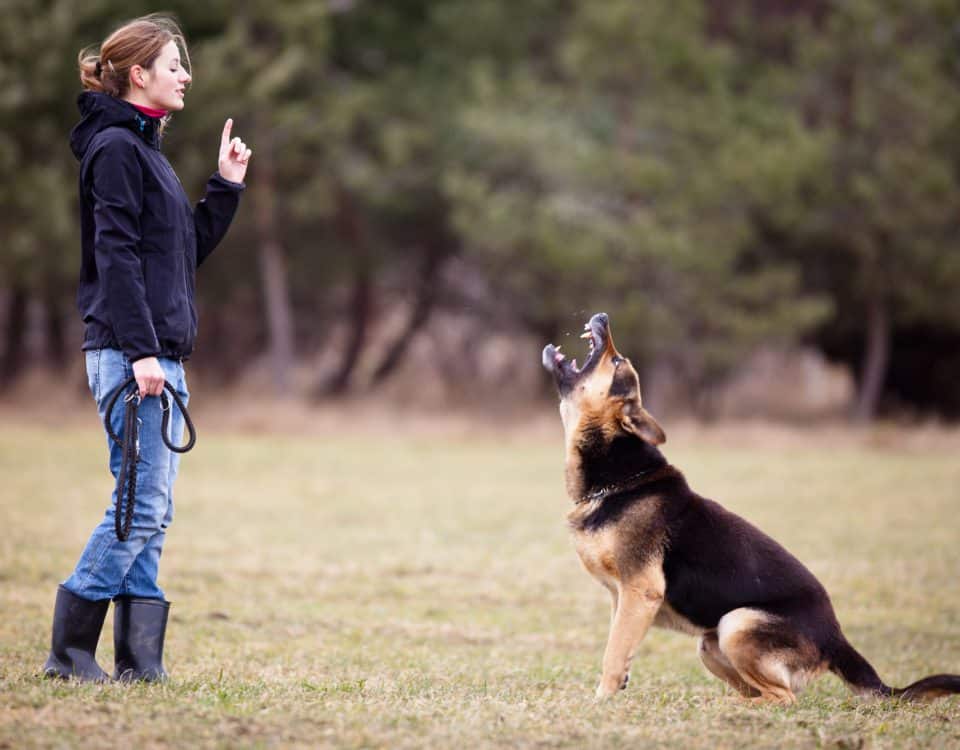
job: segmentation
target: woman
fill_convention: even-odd
[[[206,198],[194,209],[160,148],[162,130],[171,113],[183,109],[185,90],[191,79],[184,37],[172,20],[152,14],[121,26],[104,41],[97,56],[80,52],[80,76],[84,91],[77,100],[83,118],[71,133],[71,146],[80,164],[82,258],[78,304],[85,326],[84,348],[89,384],[103,420],[108,396],[132,375],[140,393],[140,447],[132,527],[125,541],[117,540],[113,517],[116,492],[102,522],[94,530],[71,576],[57,589],[51,651],[43,671],[48,675],[95,681],[109,679],[94,658],[109,600],[114,600],[115,679],[155,680],[166,678],[161,656],[169,606],[156,579],[165,532],[173,517],[172,489],[179,459],[161,440],[161,392],[167,380],[186,404],[188,397],[182,361],[192,352],[197,326],[194,292],[194,272],[225,235],[237,207],[251,152],[239,138],[231,138],[232,120],[226,120],[221,141],[218,172],[208,181]],[[171,422],[171,439],[178,443],[183,433],[183,417],[175,407]],[[108,439],[111,470],[116,478],[121,462],[120,449]],[[112,427],[117,434],[122,432],[122,409],[115,410]]]

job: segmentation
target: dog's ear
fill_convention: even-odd
[[[626,431],[655,446],[662,444],[666,441],[665,433],[654,417],[636,402],[628,401],[624,405],[621,415],[621,423]]]

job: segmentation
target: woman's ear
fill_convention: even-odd
[[[145,87],[144,70],[142,66],[138,65],[133,65],[131,68],[129,73],[131,84],[143,88]]]
[[[666,435],[661,427],[651,414],[638,404],[633,402],[627,402],[624,406],[621,417],[621,423],[625,430],[635,435],[649,444],[656,446],[666,442]]]

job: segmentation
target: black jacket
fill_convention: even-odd
[[[195,300],[195,270],[225,235],[236,210],[244,184],[232,183],[215,172],[207,184],[207,195],[194,210],[177,176],[160,149],[159,121],[144,115],[126,101],[101,93],[85,92],[77,99],[82,118],[71,134],[71,147],[80,164],[80,194],[82,259],[77,306],[86,325],[83,350],[106,347],[120,349],[132,360],[153,356],[187,358],[192,351],[197,331]]]

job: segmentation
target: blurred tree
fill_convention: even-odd
[[[56,364],[65,360],[64,312],[76,273],[75,222],[76,179],[75,164],[61,124],[75,114],[77,36],[84,19],[72,3],[61,0],[35,2],[28,0],[4,0],[0,9],[4,22],[0,26],[0,166],[7,178],[0,183],[0,229],[5,239],[0,259],[0,285],[8,290],[8,308],[4,315],[6,322],[0,347],[0,387],[9,383],[26,364],[24,345],[28,303],[35,299],[44,309],[47,326],[48,357]]]
[[[281,389],[292,364],[298,317],[302,322],[298,335],[303,342],[325,341],[333,318],[347,321],[347,333],[340,362],[317,389],[319,394],[342,393],[351,387],[383,295],[399,283],[412,293],[407,320],[372,370],[372,382],[380,382],[397,366],[412,335],[426,323],[435,301],[435,283],[444,262],[456,249],[456,240],[446,228],[447,208],[437,188],[445,106],[438,106],[454,88],[426,64],[432,44],[426,17],[435,3],[411,1],[386,5],[287,3],[279,12],[275,3],[251,2],[224,15],[224,34],[197,47],[196,66],[201,71],[193,93],[209,111],[234,113],[239,127],[252,126],[248,139],[255,151],[250,177],[253,223],[258,242],[272,361]],[[211,130],[213,123],[194,120],[189,127]],[[348,289],[342,308],[336,290]],[[199,154],[187,161],[200,164]]]
[[[172,2],[191,41],[195,83],[165,137],[165,149],[194,198],[213,169],[220,128],[228,115],[255,152],[244,207],[226,244],[210,261],[222,270],[201,275],[199,298],[203,319],[198,356],[220,375],[241,372],[265,350],[278,388],[285,388],[295,356],[322,346],[334,331],[343,336],[337,362],[316,389],[325,394],[383,382],[401,363],[409,343],[441,303],[469,310],[492,327],[522,327],[546,339],[576,330],[589,313],[602,308],[615,316],[618,343],[641,363],[666,362],[700,394],[761,342],[791,341],[812,330],[819,345],[860,370],[859,417],[871,416],[886,382],[902,399],[917,399],[905,382],[922,382],[931,368],[899,365],[888,382],[887,363],[909,349],[914,362],[945,361],[943,349],[960,334],[960,255],[957,251],[960,98],[956,97],[958,9],[945,0],[877,4],[864,0],[607,2],[428,0],[306,2]],[[66,143],[76,118],[76,53],[122,21],[150,11],[148,2],[97,0],[79,6],[60,0],[0,0],[0,163],[11,176],[0,188],[5,245],[0,255],[1,383],[23,363],[25,319],[38,307],[46,310],[48,349],[61,355],[66,345],[62,324],[76,275],[76,165]],[[372,347],[372,327],[397,308],[405,315],[380,351]]]
[[[475,68],[476,103],[462,115],[470,157],[446,182],[457,208],[458,227],[478,249],[477,259],[497,282],[496,289],[533,329],[545,336],[567,331],[591,309],[613,312],[621,345],[644,362],[668,360],[698,390],[716,381],[760,341],[793,338],[823,318],[828,310],[822,301],[799,295],[797,268],[783,262],[752,263],[745,252],[755,196],[793,184],[808,163],[796,156],[816,152],[797,115],[758,95],[739,74],[739,60],[730,45],[709,41],[703,5],[689,1],[655,4],[616,1],[565,7],[545,2],[520,15],[506,2],[501,11],[511,16],[509,31],[525,51],[522,61],[504,71],[496,58]],[[461,33],[477,39],[479,23],[467,23]]]
[[[760,234],[780,249],[780,255],[802,263],[807,288],[830,297],[837,313],[818,330],[817,339],[828,352],[851,364],[858,375],[859,388],[854,417],[862,422],[875,414],[888,377],[891,358],[918,347],[915,340],[899,351],[893,349],[894,333],[933,325],[960,333],[960,255],[957,251],[960,222],[960,102],[958,95],[958,28],[960,9],[954,3],[932,0],[880,4],[863,0],[841,3],[811,3],[799,12],[773,18],[755,14],[755,4],[745,2],[735,37],[744,57],[757,50],[758,67],[781,70],[780,85],[790,94],[810,133],[823,144],[821,169],[810,171],[790,198],[766,202],[757,212]],[[911,367],[916,381],[934,384],[935,372]]]
[[[243,138],[253,149],[245,214],[241,227],[253,229],[246,242],[254,244],[262,293],[268,358],[275,388],[282,393],[288,388],[295,355],[295,319],[290,290],[285,207],[291,191],[304,189],[299,179],[312,135],[304,125],[325,74],[326,10],[321,4],[300,2],[280,4],[254,1],[239,4],[219,4],[217,18],[210,20],[219,33],[195,45],[194,64],[197,71],[191,97],[197,110],[185,124],[184,155],[190,180],[200,183],[211,170],[214,136],[228,116],[235,120],[234,134]],[[241,366],[248,365],[256,352],[250,351]]]

